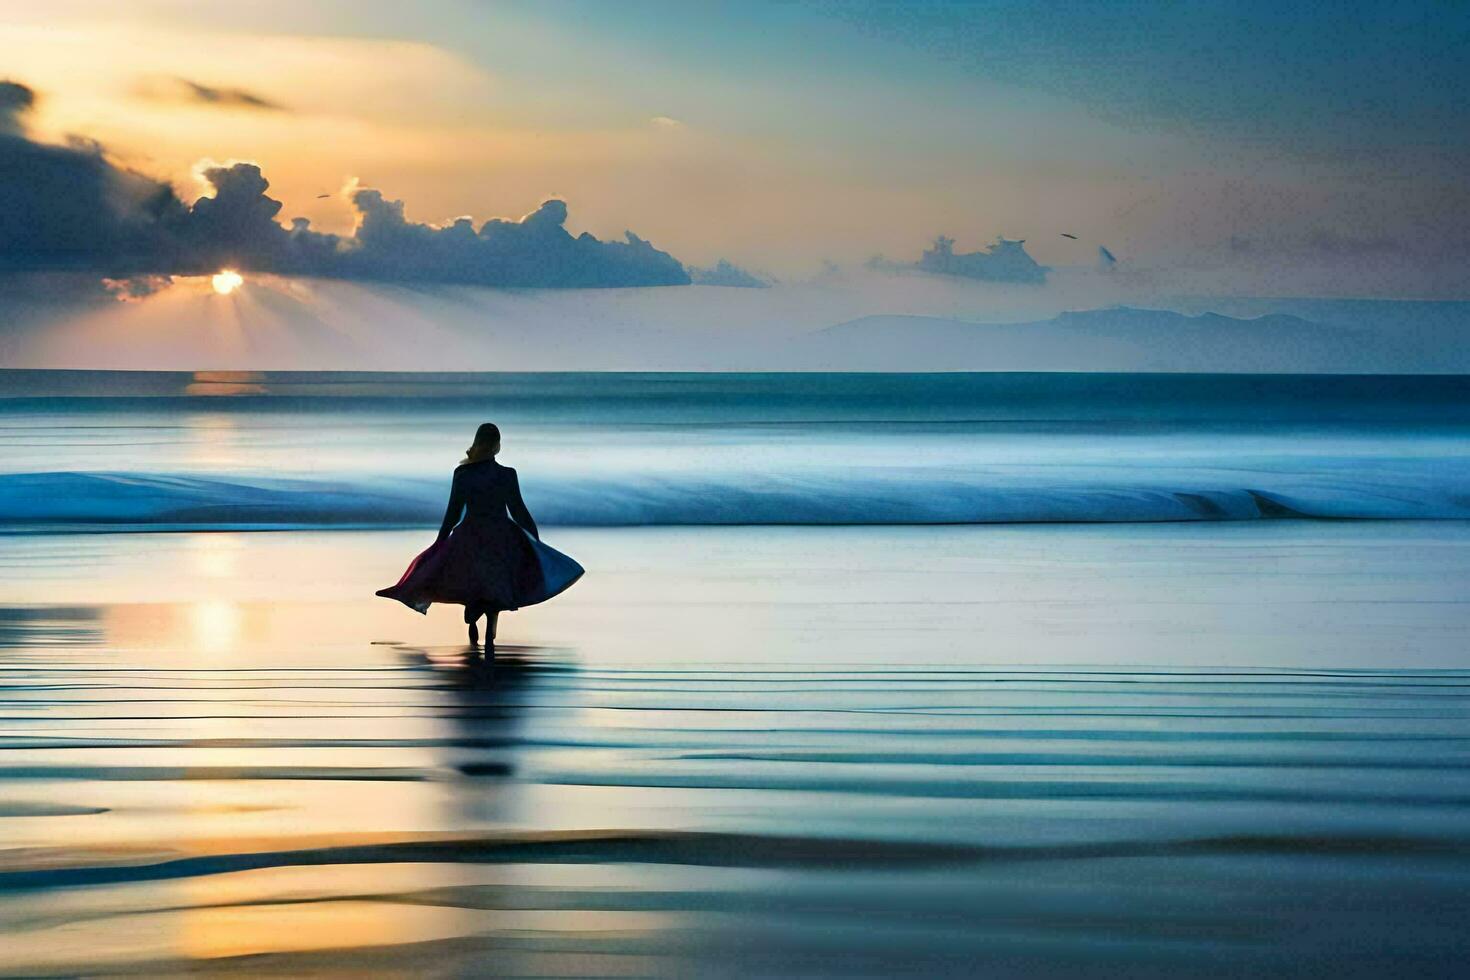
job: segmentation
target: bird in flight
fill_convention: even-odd
[[[1068,233],[1061,233],[1062,237],[1065,237],[1074,240],[1078,240],[1078,236]]]
[[[324,193],[317,195],[317,199],[325,199],[331,197],[331,194]]]

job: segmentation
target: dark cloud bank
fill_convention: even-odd
[[[27,86],[0,80],[0,270],[72,269],[113,277],[207,274],[225,267],[282,274],[396,281],[426,281],[508,287],[609,287],[689,284],[690,275],[679,261],[628,231],[624,242],[604,242],[587,233],[575,237],[564,229],[568,209],[562,201],[550,200],[520,221],[490,220],[477,227],[467,218],[441,228],[406,221],[402,202],[386,200],[377,190],[359,189],[351,197],[362,221],[352,237],[316,232],[300,217],[286,227],[277,220],[282,204],[266,195],[269,184],[257,165],[241,162],[203,172],[216,193],[186,206],[170,185],[110,164],[97,145],[78,140],[62,147],[28,140],[20,122],[35,100]]]

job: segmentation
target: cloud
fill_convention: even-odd
[[[667,129],[676,129],[684,127],[684,123],[677,119],[667,116],[660,115],[653,117],[649,120],[651,124],[657,127]]]
[[[1024,247],[1024,241],[999,238],[984,250],[971,253],[957,253],[953,251],[954,240],[941,236],[924,252],[916,266],[923,271],[989,281],[1021,283],[1040,283],[1045,281],[1047,269],[1034,261]]]
[[[692,283],[698,285],[757,288],[769,287],[771,283],[724,259],[720,259],[715,266],[708,268],[688,267],[688,272]]]
[[[135,302],[161,291],[173,284],[172,276],[141,275],[127,278],[102,278],[101,283],[104,290],[120,302]]]
[[[168,185],[111,165],[94,142],[77,141],[65,146],[36,143],[23,136],[22,118],[35,102],[34,95],[26,86],[6,82],[0,128],[0,267],[27,269],[83,268],[116,275],[161,271],[169,264],[171,228],[187,216],[187,211]]]
[[[0,84],[0,268],[35,270],[64,268],[92,271],[111,278],[203,274],[227,266],[241,270],[354,279],[459,283],[503,287],[553,288],[682,285],[691,281],[681,262],[628,231],[622,241],[601,241],[587,232],[575,237],[566,230],[567,204],[551,199],[520,220],[490,219],[477,228],[465,217],[440,228],[407,220],[404,205],[370,188],[356,188],[349,197],[361,219],[353,237],[319,233],[303,218],[280,224],[281,202],[268,196],[269,182],[258,165],[249,161],[207,166],[198,173],[210,192],[186,206],[169,184],[114,166],[95,144],[53,145],[34,142],[23,135],[20,119],[35,101],[31,90],[14,82]]]
[[[207,85],[186,78],[175,76],[151,76],[141,80],[138,86],[138,92],[146,97],[167,101],[174,101],[210,105],[226,108],[279,112],[286,111],[286,106],[240,88]]]
[[[34,93],[29,87],[9,80],[0,80],[0,135],[19,135],[22,131],[21,117],[34,105]]]
[[[931,247],[923,252],[919,260],[911,263],[891,260],[881,255],[875,255],[864,264],[867,269],[890,274],[918,271],[981,281],[1026,284],[1043,284],[1050,269],[1037,263],[1025,249],[1023,240],[999,238],[984,250],[970,253],[954,252],[954,240],[942,235],[937,237]]]
[[[574,237],[563,228],[569,212],[564,201],[552,199],[518,221],[490,219],[477,230],[468,218],[460,218],[442,229],[405,220],[403,202],[386,200],[376,189],[358,189],[350,199],[362,218],[351,247],[336,258],[356,276],[381,279],[429,279],[451,282],[529,287],[592,287],[687,284],[690,280],[681,263],[629,231],[622,242],[602,242],[587,233]]]

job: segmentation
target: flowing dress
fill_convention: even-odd
[[[515,470],[489,459],[460,465],[454,473],[449,504],[437,541],[413,560],[396,584],[375,594],[396,600],[423,614],[433,602],[479,606],[488,610],[511,610],[545,601],[563,592],[579,579],[585,570],[574,559],[542,543],[534,523],[523,503]]]

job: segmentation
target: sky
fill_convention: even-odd
[[[0,308],[33,325],[56,305],[37,275],[89,276],[107,301],[145,302],[176,281],[207,294],[212,273],[239,267],[246,287],[295,289],[297,280],[543,288],[774,285],[773,296],[728,306],[813,327],[870,313],[999,320],[1160,295],[1470,299],[1470,61],[1470,5],[1450,3],[846,2],[375,2],[0,1],[0,276],[32,275],[18,293],[0,284]],[[1030,291],[974,292],[974,283],[923,285],[904,277],[940,234],[962,254],[1013,237],[1051,273]],[[699,316],[699,294],[654,316],[661,324]]]
[[[355,215],[337,192],[351,179],[405,201],[413,221],[524,215],[550,196],[568,201],[575,229],[613,238],[630,228],[690,264],[726,259],[788,277],[830,262],[914,254],[939,232],[975,248],[1000,235],[1023,237],[1041,262],[1090,261],[1094,242],[1139,260],[1228,258],[1242,253],[1409,252],[1464,262],[1466,192],[1456,186],[1470,161],[1470,104],[1463,99],[1470,11],[1464,4],[1000,3],[400,3],[6,2],[0,8],[6,74],[38,92],[33,128],[55,139],[73,132],[100,141],[117,160],[196,192],[199,160],[258,162],[285,210],[331,232],[350,231]],[[259,100],[201,99],[190,84]]]

